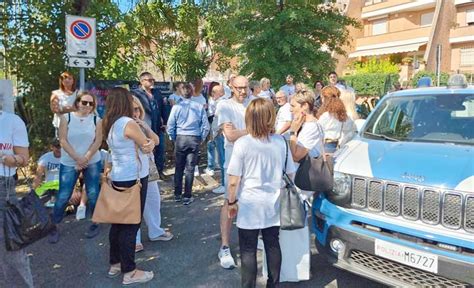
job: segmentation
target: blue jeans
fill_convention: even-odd
[[[64,216],[64,211],[71,196],[79,175],[79,171],[73,166],[68,166],[61,164],[59,173],[60,179],[59,190],[56,197],[56,201],[53,210],[53,221],[56,225],[61,222]],[[91,215],[95,207],[98,196],[100,191],[99,187],[101,166],[101,160],[95,163],[89,164],[85,170],[83,170],[84,180],[88,198],[89,207],[88,214]]]
[[[163,132],[158,132],[160,133],[157,133],[159,137],[159,145],[156,147],[155,148],[154,153],[155,163],[159,172],[163,171],[165,164],[165,136]]]
[[[185,177],[185,187],[183,197],[188,198],[192,197],[192,189],[194,178],[194,170],[199,161],[199,149],[201,141],[201,138],[197,136],[177,135],[175,143],[175,154],[176,162],[174,179],[175,189],[174,196],[181,196],[183,188],[183,173]]]
[[[339,143],[335,142],[328,142],[330,143],[326,143],[324,144],[325,152],[328,153],[334,153],[337,149],[337,144]]]
[[[207,151],[208,161],[207,168],[211,170],[215,170],[215,151],[217,150],[219,165],[219,166],[222,172],[225,160],[224,140],[224,136],[221,134],[217,136],[212,140],[210,140],[207,144]],[[224,186],[224,180],[222,176],[221,178],[222,186]]]

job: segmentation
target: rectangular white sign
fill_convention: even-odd
[[[6,80],[2,79],[1,81],[0,79],[0,110],[3,111],[7,112],[14,113],[14,105],[13,88],[12,81],[10,80]]]
[[[93,58],[85,58],[73,57],[69,57],[68,60],[68,65],[69,67],[86,68],[94,68],[95,66],[95,59]]]
[[[434,254],[428,253],[396,244],[377,239],[375,239],[375,254],[382,257],[416,268],[426,271],[434,273],[438,273],[438,256]]]
[[[96,58],[97,55],[96,50],[96,22],[95,18],[84,17],[82,16],[66,15],[66,50],[68,56],[77,57]]]

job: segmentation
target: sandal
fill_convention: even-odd
[[[111,265],[107,275],[109,278],[113,278],[119,275],[120,275],[121,271],[121,267],[119,262],[118,264]]]
[[[143,244],[139,243],[140,244],[136,244],[135,249],[135,253],[136,253],[140,252],[144,250],[144,248]]]
[[[124,275],[122,284],[125,285],[129,285],[148,282],[153,279],[154,275],[155,274],[151,271],[143,271],[135,269],[134,271],[127,273]],[[142,272],[143,274],[139,277],[135,277],[135,276],[138,271]]]

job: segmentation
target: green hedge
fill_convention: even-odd
[[[399,74],[373,73],[360,73],[362,74],[350,75],[342,77],[346,82],[350,86],[355,89],[356,93],[359,95],[378,96],[382,96],[392,89],[392,85],[399,80]]]
[[[417,83],[420,78],[423,77],[430,77],[432,80],[432,86],[436,86],[437,80],[436,74],[434,72],[423,70],[424,71],[420,71],[415,74],[412,80],[412,85],[413,87],[417,87]],[[450,75],[449,74],[445,72],[441,72],[440,82],[440,86],[446,86]]]

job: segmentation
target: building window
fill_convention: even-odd
[[[376,20],[372,22],[372,35],[377,35],[387,33],[387,19],[379,19],[381,20]]]
[[[460,66],[474,66],[474,48],[464,48],[460,50]]]
[[[420,26],[427,26],[432,25],[433,18],[434,16],[434,12],[430,12],[428,13],[422,14],[421,17]]]
[[[466,21],[467,25],[470,25],[468,26],[474,25],[474,9],[470,10],[467,10],[466,13]]]

